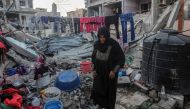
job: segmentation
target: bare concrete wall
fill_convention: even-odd
[[[103,9],[103,14],[104,16],[108,16],[113,15],[113,13],[112,8],[111,8],[108,6],[104,6]]]
[[[123,3],[123,7],[124,5],[123,9],[123,13],[134,12],[136,12],[139,8],[139,0],[124,0]]]

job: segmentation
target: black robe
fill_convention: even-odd
[[[106,47],[101,47],[100,43],[98,41],[94,44],[94,48],[92,56],[92,61],[94,65],[95,70],[97,74],[97,75],[94,79],[94,80],[91,97],[93,99],[94,103],[99,105],[103,108],[110,109],[114,109],[115,107],[116,98],[117,84],[117,73],[119,69],[120,68],[124,66],[125,61],[125,57],[123,52],[119,44],[114,40],[110,38],[109,38],[107,42],[106,43]],[[116,74],[114,79],[110,79],[109,76],[110,71],[114,71]],[[103,48],[104,48],[104,50],[100,49]]]

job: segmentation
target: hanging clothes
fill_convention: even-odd
[[[74,32],[73,27],[73,22],[72,18],[66,18],[66,21],[67,27],[68,25],[72,34]]]
[[[75,34],[81,33],[80,32],[80,18],[73,18],[74,22],[74,26]]]
[[[119,32],[119,15],[114,15],[116,16],[106,16],[105,19],[105,25],[110,31],[110,25],[113,24],[114,24],[116,32],[117,39],[121,38],[120,37]]]
[[[42,23],[48,24],[48,19],[49,21],[48,16],[41,16],[41,19]]]
[[[61,28],[61,32],[64,33],[66,32],[66,27],[67,23],[66,25],[66,19],[62,17],[60,22]]]
[[[84,18],[80,18],[80,32],[82,32],[84,31],[85,28],[87,32],[87,28],[90,26],[88,26],[89,20],[89,18],[85,17]]]
[[[86,17],[84,18],[80,18],[80,31],[83,32],[85,28],[86,30],[86,32],[89,33],[93,31],[97,31],[100,27],[104,26],[105,22],[105,17]]]
[[[37,17],[33,16],[31,18],[31,23],[36,23],[36,18]]]
[[[48,19],[50,22],[54,22],[55,21],[54,17],[49,16]]]
[[[135,39],[135,31],[134,24],[133,13],[126,13],[128,14],[124,14],[120,15],[121,22],[122,26],[123,42],[124,43],[128,43],[128,39],[127,28],[127,22],[130,22],[131,34],[131,41],[134,41]]]

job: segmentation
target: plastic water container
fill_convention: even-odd
[[[64,109],[63,106],[63,104],[58,100],[54,100],[46,102],[43,109]]]
[[[56,87],[49,87],[43,91],[41,92],[43,92],[42,97],[44,102],[50,101],[53,100],[59,100],[61,95],[61,93],[60,89],[59,89]],[[51,97],[47,97],[46,94],[53,94],[57,96]]]
[[[16,69],[14,68],[11,68],[7,69],[7,74],[8,76],[12,76],[16,74]]]
[[[79,87],[80,83],[80,80],[78,75],[77,72],[72,71],[70,70],[66,70],[68,71],[61,72],[61,73],[56,80],[55,86],[61,90],[68,92],[72,91]]]
[[[82,72],[84,73],[88,73],[92,71],[92,62],[85,61],[87,62],[82,62],[80,63]]]

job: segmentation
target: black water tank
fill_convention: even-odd
[[[179,93],[185,95],[189,95],[190,93],[190,35],[189,37],[178,33],[178,32],[174,30],[164,29],[166,30],[161,30],[159,33],[148,37],[144,39],[143,44],[143,50],[142,71],[142,76],[143,78],[146,82],[146,84],[151,86],[159,90],[163,86],[161,85],[165,86],[166,92],[171,93]]]

